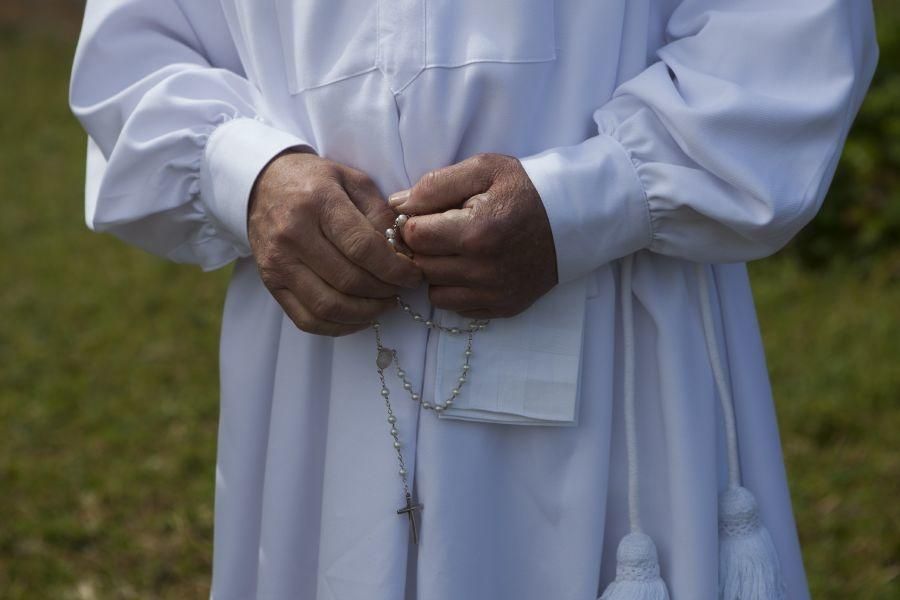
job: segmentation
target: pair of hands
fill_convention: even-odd
[[[549,223],[539,195],[517,159],[499,154],[480,154],[454,165],[427,173],[411,189],[393,195],[387,204],[372,179],[360,171],[304,151],[288,151],[270,162],[258,178],[250,198],[248,228],[250,243],[263,282],[298,328],[311,333],[339,337],[365,328],[381,313],[396,305],[394,297],[405,288],[416,288],[424,279],[428,284],[431,304],[471,318],[510,317],[524,310],[557,283],[555,249]],[[403,239],[412,256],[395,251],[383,235],[399,212],[411,215],[403,230]]]

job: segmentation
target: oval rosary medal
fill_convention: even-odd
[[[384,347],[379,347],[376,359],[376,364],[379,369],[386,369],[391,365],[393,356],[391,350]]]

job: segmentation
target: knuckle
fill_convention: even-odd
[[[342,312],[340,302],[330,296],[320,295],[311,302],[310,310],[317,318],[327,321],[333,321],[340,318]]]
[[[266,265],[260,264],[259,269],[260,279],[267,288],[271,289],[278,286],[280,282],[280,276],[276,269]]]
[[[499,249],[498,239],[489,228],[481,225],[474,225],[463,230],[459,239],[460,246],[465,253],[477,255],[491,255],[496,253]]]
[[[316,323],[313,319],[306,317],[297,316],[293,320],[295,324],[299,329],[308,333],[317,333]]]
[[[266,253],[257,259],[257,266],[261,281],[270,289],[279,287],[283,282],[283,274],[284,270],[280,260],[275,253]]]
[[[335,275],[335,287],[345,293],[353,295],[364,295],[367,290],[366,282],[359,274],[351,270],[346,270]]]
[[[487,153],[481,152],[483,153],[478,153],[472,156],[471,160],[474,166],[479,169],[483,169],[493,164],[493,155]]]
[[[484,183],[488,183],[493,177],[495,173],[499,168],[499,155],[490,153],[480,153],[475,155],[471,158],[473,167],[479,175],[479,178],[484,180]]]
[[[427,172],[423,175],[415,186],[413,192],[418,194],[429,195],[435,191],[439,184],[439,180],[441,176],[440,170],[436,169]]]
[[[296,237],[295,231],[290,220],[286,219],[282,219],[272,227],[270,236],[271,242],[277,246],[283,246],[292,242]]]
[[[351,259],[358,262],[367,258],[375,249],[376,235],[374,231],[359,230],[348,234],[346,242],[347,253]]]

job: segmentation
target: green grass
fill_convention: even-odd
[[[83,225],[82,201],[84,138],[66,109],[65,94],[73,41],[67,36],[40,30],[0,27],[0,196],[3,202],[0,235],[0,597],[7,599],[206,598],[211,550],[214,448],[217,412],[216,355],[220,313],[227,272],[208,274],[151,258],[106,236],[91,234]],[[783,258],[754,264],[752,272],[776,395],[790,479],[812,589],[816,599],[884,599],[900,597],[900,393],[900,261],[886,257],[864,275],[840,264],[812,273]]]

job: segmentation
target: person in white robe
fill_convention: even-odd
[[[733,403],[743,485],[754,494],[780,563],[787,599],[809,598],[745,261],[773,254],[816,214],[877,61],[870,2],[853,0],[88,0],[71,81],[70,106],[89,134],[86,223],[160,256],[211,270],[233,263],[220,336],[221,402],[216,473],[212,595],[216,600],[283,599],[354,600],[594,600],[616,577],[616,547],[629,529],[629,466],[622,392],[633,382],[642,528],[657,545],[660,572],[674,600],[710,600],[720,596],[718,498],[728,482],[728,437],[707,344],[695,263],[710,264],[711,313]],[[451,339],[395,308],[394,293],[430,323],[465,323],[464,316],[493,319],[474,339],[470,381],[444,414],[422,409],[447,393],[446,373],[460,366]],[[396,511],[405,503],[376,367],[375,314],[383,344],[397,352],[418,402],[410,402],[392,371],[388,383],[410,489],[422,507],[413,521]],[[382,233],[397,213],[411,215],[404,228],[405,252],[394,252]],[[625,356],[632,356],[634,377],[625,381]]]

